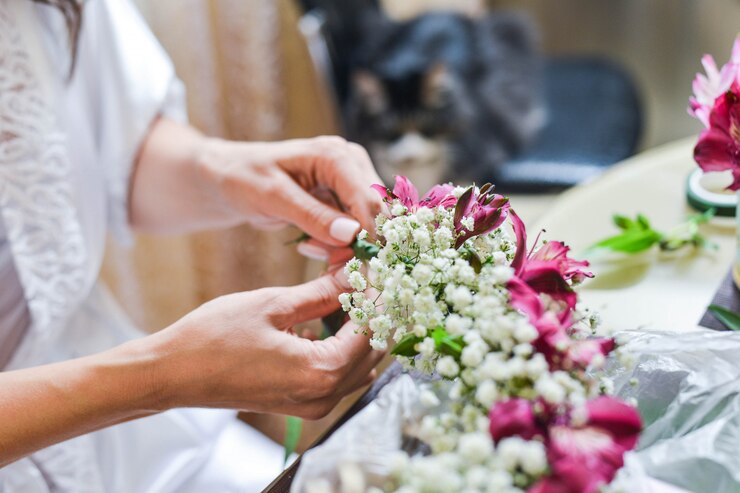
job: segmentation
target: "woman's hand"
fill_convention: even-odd
[[[337,297],[343,290],[338,277],[326,276],[295,287],[271,288],[225,296],[205,304],[165,330],[95,355],[27,369],[0,372],[0,467],[42,448],[91,431],[175,407],[219,407],[293,415],[315,420],[327,414],[342,397],[372,380],[374,367],[383,356],[383,352],[371,351],[367,337],[355,333],[355,327],[348,323],[333,337],[320,341],[300,338],[292,333],[297,324],[329,313],[338,307]]]
[[[210,142],[200,160],[206,182],[212,184],[216,195],[241,218],[259,227],[268,228],[292,223],[323,244],[331,246],[345,246],[352,242],[361,227],[373,232],[373,221],[381,206],[381,201],[370,185],[380,182],[367,153],[362,147],[338,137],[320,137],[269,143],[241,143],[216,140]]]
[[[166,407],[192,406],[203,407],[218,407],[293,415],[310,419],[317,419],[327,414],[343,396],[369,383],[373,376],[373,369],[384,353],[371,350],[366,336],[355,333],[356,326],[348,323],[333,337],[318,341],[298,337],[293,332],[301,323],[327,315],[339,308],[338,295],[344,291],[337,277],[328,275],[298,286],[263,289],[224,296],[207,303],[155,336],[153,354],[157,355],[163,373],[156,378],[166,384]]]
[[[374,232],[373,221],[381,207],[381,200],[369,186],[380,181],[364,148],[338,137],[322,137],[274,142],[235,142],[205,137],[195,129],[163,118],[155,122],[141,150],[133,177],[130,203],[132,224],[138,229],[150,233],[178,233],[232,226],[247,222],[262,228],[274,228],[291,222],[314,238],[314,242],[302,247],[306,255],[322,258],[330,257],[331,247],[347,247],[361,227]]]

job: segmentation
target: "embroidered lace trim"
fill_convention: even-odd
[[[86,247],[74,206],[72,184],[70,179],[71,165],[67,151],[65,134],[55,128],[54,115],[34,70],[33,61],[9,6],[13,0],[0,0],[0,205],[18,273],[26,295],[33,321],[33,329],[47,335],[51,327],[60,327],[84,294],[85,279]]]

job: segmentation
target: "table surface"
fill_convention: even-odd
[[[695,328],[731,265],[736,252],[735,219],[717,218],[701,229],[718,248],[714,251],[689,249],[674,255],[652,253],[634,258],[591,263],[597,278],[585,283],[579,290],[584,305],[599,312],[604,323],[616,330],[666,330],[683,331]],[[610,217],[615,213],[631,216],[641,212],[649,218],[656,229],[665,231],[685,220],[688,215],[695,213],[687,204],[685,197],[685,184],[688,174],[697,167],[692,157],[695,138],[689,138],[647,151],[617,165],[597,180],[574,188],[553,200],[548,210],[529,226],[530,238],[540,229],[546,230],[544,238],[563,241],[572,247],[575,255],[581,254],[594,242],[617,232]],[[517,199],[513,197],[512,204],[515,209]]]
[[[688,175],[697,166],[691,158],[695,137],[672,143],[640,154],[617,165],[600,178],[559,195],[511,195],[513,206],[527,222],[530,239],[541,229],[547,230],[543,238],[563,241],[572,247],[576,256],[597,240],[616,233],[610,217],[615,213],[630,215],[644,213],[658,230],[667,230],[685,220],[687,215],[694,213],[687,205],[685,197],[685,182]],[[718,247],[713,251],[687,250],[681,254],[672,256],[648,255],[622,262],[594,262],[591,267],[598,277],[579,288],[584,305],[599,311],[604,323],[616,330],[667,330],[682,331],[695,329],[732,263],[736,249],[734,219],[714,222],[703,227],[703,231]],[[326,436],[366,405],[399,368],[393,365],[351,409],[327,432]],[[288,492],[298,464],[294,464],[265,491],[270,492]]]

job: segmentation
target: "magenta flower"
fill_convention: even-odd
[[[716,100],[709,116],[709,128],[703,131],[694,150],[694,159],[704,171],[717,171],[732,170],[733,182],[728,188],[732,190],[740,190],[740,83],[734,83],[730,89]]]
[[[456,197],[452,193],[455,187],[448,183],[448,184],[435,185],[429,190],[420,202],[421,206],[432,208],[434,207],[441,206],[445,208],[450,208],[455,206],[457,202]]]
[[[623,454],[635,447],[642,425],[639,413],[632,407],[612,397],[600,397],[586,403],[585,409],[587,417],[583,425],[565,425],[558,423],[550,426],[546,443],[551,473],[529,489],[527,493],[596,493],[600,487],[611,482],[619,469],[623,466]]]
[[[418,192],[415,186],[404,176],[396,176],[394,188],[391,190],[383,185],[377,184],[370,186],[376,190],[384,201],[389,202],[397,198],[407,209],[412,211],[420,207],[434,208],[440,205],[447,208],[454,206],[458,200],[451,193],[454,188],[451,184],[434,185],[420,201]]]
[[[569,248],[560,242],[549,242],[535,252],[526,253],[527,243],[526,229],[523,222],[513,210],[510,215],[516,238],[516,252],[511,265],[514,269],[516,278],[520,279],[538,293],[546,293],[554,299],[565,302],[569,309],[573,309],[577,301],[577,296],[568,281],[578,282],[587,277],[594,277],[591,272],[583,269],[590,264],[586,261],[578,261],[568,257]]]
[[[558,241],[550,241],[545,244],[530,256],[525,269],[531,269],[533,265],[539,263],[556,265],[558,270],[566,280],[571,280],[577,283],[582,282],[584,278],[592,278],[594,274],[583,269],[589,266],[589,261],[579,261],[568,257],[568,253],[571,249],[563,243]]]
[[[573,339],[569,334],[569,330],[573,324],[572,309],[567,307],[559,313],[546,312],[538,292],[522,279],[514,277],[507,284],[512,306],[520,311],[528,317],[529,321],[536,329],[539,335],[532,343],[536,351],[542,353],[552,369],[563,369],[570,370],[576,368],[585,369],[590,365],[594,357],[598,355],[606,356],[617,346],[612,338]]]
[[[602,485],[610,483],[623,464],[623,454],[635,447],[642,425],[638,412],[633,408],[613,397],[599,397],[586,403],[580,423],[573,418],[577,413],[572,411],[560,412],[542,402],[536,403],[525,399],[515,398],[495,404],[490,411],[490,430],[493,440],[497,442],[505,438],[516,436],[528,440],[533,438],[542,440],[546,446],[551,473],[530,488],[527,493],[595,493]]]
[[[694,95],[689,100],[689,114],[697,118],[708,128],[710,127],[710,114],[717,98],[729,90],[733,82],[740,82],[740,38],[737,38],[734,43],[730,61],[718,69],[715,61],[711,55],[704,55],[701,60],[707,75],[698,73],[692,84]]]
[[[518,397],[497,403],[490,409],[489,416],[490,422],[489,429],[492,437],[495,442],[508,437],[517,436],[528,440],[538,436],[545,436],[546,430],[537,421],[535,415],[532,402]]]
[[[457,235],[455,248],[459,248],[467,239],[487,233],[499,227],[506,219],[510,210],[509,199],[501,195],[493,193],[494,188],[491,184],[486,184],[478,190],[472,186],[462,194],[456,204],[454,220],[455,231]],[[472,230],[463,225],[466,218],[472,218],[473,226]]]

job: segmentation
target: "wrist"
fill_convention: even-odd
[[[89,357],[86,376],[93,381],[100,392],[114,395],[112,406],[123,414],[119,418],[129,418],[164,411],[173,407],[174,397],[171,393],[172,386],[168,379],[168,374],[164,364],[164,353],[160,348],[159,338],[157,334],[129,342],[105,352]],[[105,382],[101,387],[100,382]]]
[[[235,184],[233,179],[235,167],[243,163],[244,157],[250,154],[246,152],[240,152],[239,147],[247,144],[210,137],[204,137],[198,147],[193,162],[196,178],[200,188],[204,206],[211,211],[212,216],[217,217],[221,226],[232,226],[245,222],[244,213],[234,206],[233,202],[230,198],[232,194],[231,189],[237,186],[243,194],[243,183]]]

